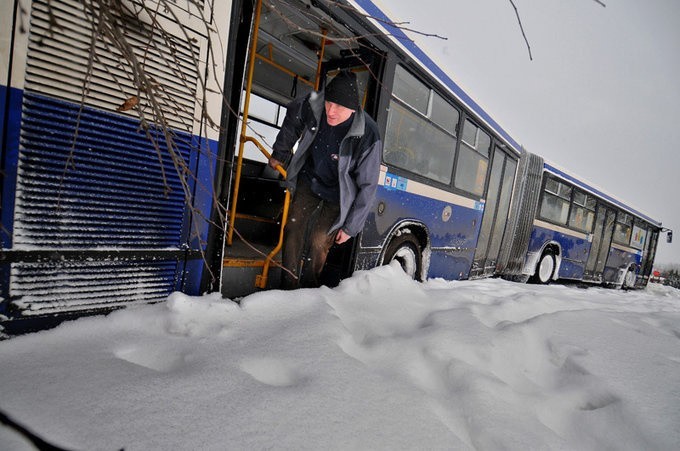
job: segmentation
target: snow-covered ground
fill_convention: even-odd
[[[436,280],[421,284],[408,280],[398,268],[388,266],[357,274],[337,287],[290,292],[268,291],[245,298],[240,306],[215,296],[192,298],[176,293],[163,304],[126,309],[104,317],[83,319],[43,332],[0,342],[0,409],[55,445],[82,450],[371,449],[470,449],[493,450],[561,449],[671,450],[680,449],[680,290],[657,286],[633,292],[559,285],[537,286],[494,280],[451,282]],[[0,449],[32,449],[8,428],[0,430]]]

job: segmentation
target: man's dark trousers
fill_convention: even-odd
[[[285,230],[285,238],[283,250],[283,264],[285,268],[294,273],[294,277],[286,271],[282,271],[282,289],[292,289],[308,287],[318,287],[320,283],[320,276],[330,249],[334,243],[337,231],[328,232],[339,215],[340,209],[338,204],[323,200],[312,192],[308,181],[301,177],[297,185]]]

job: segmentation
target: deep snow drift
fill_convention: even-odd
[[[358,273],[335,289],[264,292],[245,298],[240,306],[215,296],[192,298],[176,293],[162,304],[132,308],[103,317],[82,319],[53,330],[0,342],[0,409],[55,445],[81,450],[254,449],[586,449],[679,449],[680,433],[680,291],[656,285],[634,292],[567,286],[531,286],[496,280],[413,283],[398,268],[389,266]],[[33,449],[6,427],[0,430],[0,449]]]

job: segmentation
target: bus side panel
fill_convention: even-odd
[[[217,168],[218,141],[194,136],[194,148],[200,150],[191,154],[193,168],[196,179],[193,197],[193,211],[185,221],[182,236],[189,241],[189,248],[200,253],[200,257],[186,259],[182,275],[182,280],[178,280],[178,285],[175,289],[191,294],[199,294],[201,290],[202,277],[207,269],[208,258],[206,244],[208,240],[209,222],[204,219],[209,217],[215,195],[214,188],[214,178]],[[219,277],[212,273],[210,277]]]
[[[0,248],[6,249],[12,247],[13,219],[15,198],[14,193],[14,188],[16,184],[17,164],[18,160],[21,116],[21,107],[23,100],[23,94],[21,90],[2,86],[0,89],[3,93],[3,100],[0,120],[5,128],[3,135],[3,140],[0,144],[2,148],[1,164],[0,169],[2,170],[0,192],[1,201]]]
[[[219,119],[222,106],[221,94],[211,85],[203,98],[202,78],[206,68],[190,69],[191,61],[207,64],[208,38],[199,12],[185,12],[189,39],[181,32],[175,45],[157,27],[130,30],[130,39],[139,54],[158,50],[157,61],[183,60],[187,78],[173,76],[172,67],[151,63],[146,69],[174,94],[166,120],[172,130],[177,161],[187,165],[192,177],[180,177],[162,134],[150,127],[148,133],[156,137],[160,152],[148,139],[135,111],[121,111],[120,103],[136,90],[124,76],[111,80],[116,60],[110,48],[97,48],[106,64],[95,65],[87,98],[82,96],[89,49],[72,44],[91,32],[86,14],[76,0],[53,2],[34,0],[30,4],[30,33],[16,33],[11,48],[11,78],[1,70],[4,100],[2,104],[2,208],[0,284],[0,310],[15,323],[34,318],[114,308],[131,303],[163,300],[177,288],[196,295],[203,267],[207,222],[212,206],[218,130],[209,130],[204,119],[204,102],[209,102],[213,120]],[[55,27],[49,35],[50,47],[41,45],[51,9],[72,27]],[[145,41],[154,36],[154,49],[134,45]],[[0,63],[9,57],[0,44]],[[224,79],[224,74],[216,70],[215,79]],[[230,2],[225,0],[218,3],[228,7]],[[177,31],[174,22],[167,29]],[[5,43],[4,26],[0,36]],[[221,19],[228,26],[228,16]],[[214,58],[223,62],[224,55]]]
[[[362,235],[362,248],[378,248],[386,245],[390,234],[398,224],[419,223],[426,228],[429,239],[429,245],[432,250],[428,277],[440,277],[448,279],[467,278],[471,267],[482,215],[481,205],[475,209],[408,192],[404,189],[393,188],[382,185],[377,190],[375,205],[385,205],[382,214],[376,213],[370,214]],[[376,252],[364,251],[360,253],[365,256],[367,261],[357,262],[357,268],[370,266],[371,261],[377,264]]]
[[[586,261],[591,248],[591,244],[587,239],[567,234],[560,231],[535,225],[532,230],[529,245],[529,249],[527,259],[527,263],[531,262],[531,273],[541,255],[543,248],[549,243],[557,243],[561,249],[561,253],[560,257],[561,261],[558,276],[560,278],[582,280]]]
[[[606,283],[615,284],[619,284],[623,281],[623,277],[628,268],[633,264],[638,268],[642,261],[642,252],[627,248],[620,247],[615,244],[611,246],[604,271],[603,278]]]
[[[449,280],[463,280],[469,277],[474,255],[474,250],[470,251],[433,251],[430,258],[430,266],[428,274],[428,278],[441,278]]]
[[[581,262],[577,262],[565,259],[563,259],[560,266],[558,277],[562,279],[569,279],[582,280],[584,273],[584,266]]]

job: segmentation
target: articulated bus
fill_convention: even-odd
[[[340,69],[352,70],[359,76],[363,108],[378,122],[384,144],[377,197],[362,233],[331,251],[323,277],[330,286],[358,271],[397,260],[411,277],[420,280],[439,277],[451,280],[497,276],[545,283],[560,278],[617,286],[644,286],[650,274],[661,224],[524,149],[370,0],[125,0],[114,8],[94,0],[4,0],[0,17],[0,121],[2,144],[0,175],[0,316],[5,333],[35,328],[76,315],[104,312],[132,304],[162,301],[176,289],[192,295],[218,291],[232,300],[260,289],[276,288],[281,273],[280,252],[291,194],[281,184],[286,172],[271,170],[265,163],[289,101],[322,87]]]
[[[517,207],[511,214],[511,226],[505,232],[513,236],[496,268],[496,273],[507,278],[524,282],[530,279],[544,284],[556,279],[573,280],[619,288],[645,287],[650,277],[660,231],[667,231],[669,243],[673,234],[652,218],[628,206],[590,183],[576,177],[535,155],[527,153],[521,187],[517,187],[514,194]]]

